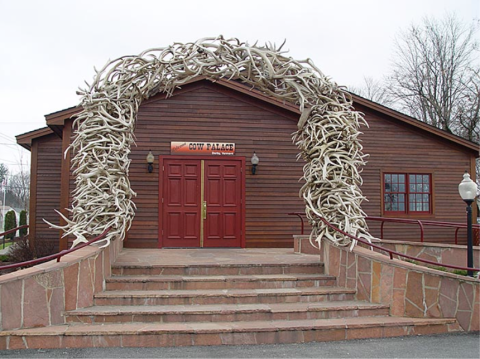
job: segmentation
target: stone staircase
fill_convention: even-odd
[[[452,331],[458,326],[455,319],[436,319],[392,317],[388,306],[355,300],[355,291],[336,286],[336,278],[323,273],[323,268],[317,256],[304,255],[298,263],[245,262],[193,264],[163,265],[119,263],[112,267],[112,277],[107,279],[106,290],[95,295],[94,306],[77,310],[66,312],[66,325],[11,331],[6,339],[8,348],[131,347],[295,343],[440,333]]]

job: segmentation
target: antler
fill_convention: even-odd
[[[76,178],[71,217],[62,228],[66,235],[75,234],[74,245],[86,241],[85,236],[101,234],[107,227],[113,227],[105,239],[107,246],[112,238],[124,238],[134,216],[133,192],[128,178],[130,146],[134,143],[134,131],[136,115],[142,100],[161,92],[171,96],[177,87],[199,76],[206,76],[214,80],[222,78],[238,80],[252,86],[270,96],[297,105],[302,112],[297,131],[292,137],[306,163],[304,167],[304,184],[299,192],[306,202],[306,214],[313,227],[311,238],[319,243],[323,236],[341,245],[349,244],[350,240],[331,230],[315,218],[320,215],[350,234],[368,236],[365,214],[361,209],[361,203],[364,199],[359,187],[361,183],[360,169],[365,163],[358,135],[360,125],[365,124],[362,114],[354,111],[349,94],[319,71],[310,59],[298,61],[283,55],[275,46],[250,46],[235,39],[225,39],[220,36],[215,38],[205,38],[192,43],[175,43],[169,47],[147,50],[136,56],[125,56],[109,62],[101,69],[97,71],[92,84],[80,90],[82,110],[74,122],[75,136],[69,148],[73,153],[72,166]]]

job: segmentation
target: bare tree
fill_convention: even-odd
[[[2,163],[0,163],[0,187],[1,185],[6,177],[7,177],[8,173],[9,172],[7,167]]]
[[[393,73],[389,76],[387,85],[391,96],[395,101],[396,107],[418,119],[451,133],[463,136],[471,141],[478,141],[479,133],[478,117],[479,95],[478,89],[479,85],[478,76],[480,69],[478,61],[478,45],[475,39],[475,27],[462,25],[455,16],[450,15],[440,21],[426,18],[421,26],[413,25],[397,39],[395,58],[393,62]]]
[[[362,86],[358,87],[349,87],[349,91],[370,100],[381,104],[389,107],[393,105],[393,101],[387,88],[382,81],[376,80],[371,77],[364,77],[364,82]]]
[[[25,171],[21,171],[9,177],[8,190],[9,195],[10,203],[27,211],[29,207],[30,177],[29,172]]]
[[[24,155],[20,151],[16,162],[19,169],[17,173],[11,175],[9,179],[9,189],[13,196],[14,200],[18,207],[23,209],[27,211],[29,210],[30,190],[30,175],[28,163],[28,159],[26,162]]]
[[[476,71],[472,69],[468,78],[468,83],[465,84],[465,92],[459,101],[458,108],[459,112],[458,117],[457,129],[456,133],[465,138],[471,141],[479,143],[480,141],[480,71],[478,68]]]
[[[3,183],[2,191],[5,191],[5,205],[16,208],[21,208],[28,211],[29,207],[30,193],[30,175],[28,161],[20,151],[15,166],[18,166],[19,170],[15,172],[9,170],[7,167],[0,163],[0,183]],[[2,182],[4,178],[6,182]],[[3,199],[3,192],[2,194],[2,201]]]

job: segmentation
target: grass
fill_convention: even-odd
[[[452,271],[454,272],[452,273],[459,275],[467,276],[468,275],[468,271],[466,270],[462,270],[456,269]],[[473,275],[475,277],[479,274],[476,272],[474,272]]]
[[[0,241],[0,249],[8,248],[10,246],[15,242],[12,241],[5,241],[5,248],[3,245],[3,241],[4,240]]]
[[[404,261],[414,264],[418,265],[425,266],[428,268],[435,269],[440,271],[452,273],[458,275],[466,276],[468,275],[468,271],[467,270],[453,269],[449,269],[445,267],[432,265],[424,264],[421,262],[414,260],[408,259],[404,259]],[[474,272],[473,275],[475,278],[478,274],[478,272]]]

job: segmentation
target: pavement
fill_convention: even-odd
[[[333,342],[317,342],[297,344],[219,346],[207,346],[144,348],[104,348],[17,350],[0,351],[0,357],[11,358],[476,358],[480,358],[480,333],[455,333],[438,335],[356,340]]]

